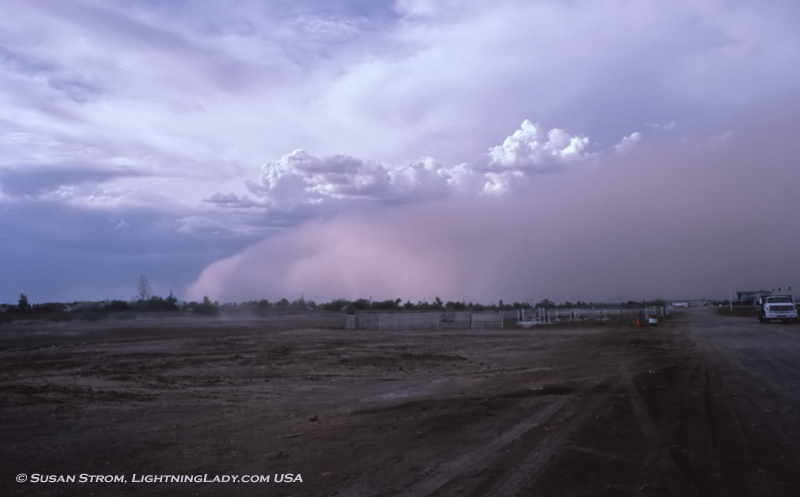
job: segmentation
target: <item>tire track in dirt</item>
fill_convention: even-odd
[[[568,399],[562,399],[557,409],[552,403],[548,412],[543,411],[516,426],[526,429],[510,431],[499,448],[481,452],[482,456],[462,467],[460,471],[449,473],[429,487],[412,487],[405,495],[428,495],[429,493],[415,494],[422,488],[434,492],[438,495],[463,495],[464,491],[456,487],[466,488],[469,495],[474,497],[528,495],[537,494],[539,476],[550,470],[551,462],[557,460],[568,450],[590,454],[594,457],[612,457],[626,464],[636,463],[629,458],[603,452],[587,447],[576,447],[571,442],[575,433],[583,428],[587,422],[609,406],[609,401],[622,387],[621,383],[630,383],[627,371],[634,368],[635,357],[620,358],[615,356],[616,364],[612,368],[591,376],[576,375],[584,386]],[[657,432],[649,420],[644,403],[636,404],[644,425],[649,428],[648,436],[656,437]],[[628,351],[626,345],[615,344],[614,349]],[[518,442],[516,447],[504,450],[513,441]]]
[[[435,475],[413,485],[400,494],[401,497],[424,497],[432,494],[456,478],[468,472],[476,470],[486,465],[486,460],[495,457],[497,453],[516,440],[540,425],[548,421],[557,413],[575,400],[575,395],[561,397],[547,404],[533,415],[507,430],[495,438],[488,444],[463,455],[456,459],[443,463]],[[549,451],[543,451],[542,456],[546,457],[559,447],[561,436]]]
[[[568,450],[589,454],[595,457],[612,458],[630,463],[626,458],[584,447],[576,446],[570,443],[574,434],[608,405],[608,396],[586,395],[603,383],[610,392],[620,389],[620,383],[631,383],[627,373],[633,368],[633,360],[629,358],[621,359],[616,369],[604,373],[603,378],[591,377],[580,377],[584,381],[591,380],[591,384],[574,397],[575,402],[569,405],[570,409],[554,414],[554,424],[560,429],[537,442],[525,444],[523,450],[509,455],[506,459],[508,469],[501,474],[474,489],[469,495],[473,497],[505,497],[521,495],[538,495],[537,483],[540,476],[550,470],[550,464]],[[645,423],[648,419],[644,403],[639,403]],[[627,350],[627,341],[621,350]],[[656,432],[653,428],[651,435]]]
[[[633,484],[633,496],[646,495],[655,488],[663,487],[664,480],[672,495],[689,495],[688,490],[683,483],[672,457],[673,442],[677,428],[668,406],[683,405],[680,401],[683,392],[687,387],[692,372],[696,372],[700,362],[695,360],[687,373],[687,368],[679,368],[677,377],[667,388],[666,395],[656,395],[657,402],[654,402],[653,394],[649,393],[646,401],[644,392],[645,382],[638,388],[636,380],[646,376],[663,375],[672,371],[672,366],[656,370],[648,370],[632,378],[630,374],[631,367],[626,371],[624,385],[630,399],[632,408],[647,447],[646,454],[641,463],[639,479]]]
[[[552,432],[538,443],[524,448],[527,453],[519,457],[517,464],[488,488],[479,487],[469,494],[472,496],[505,497],[524,494],[528,495],[532,490],[531,483],[535,481],[539,473],[547,468],[548,462],[564,450],[572,434],[583,425],[586,420],[594,415],[602,407],[596,406],[591,409],[573,403],[567,412],[556,413],[558,417],[557,423],[560,428]]]
[[[745,483],[738,472],[729,470],[721,456],[720,440],[736,438],[732,432],[738,424],[737,416],[719,410],[719,374],[705,351],[682,350],[669,360],[675,364],[646,374],[659,376],[667,382],[658,392],[647,386],[647,379],[642,374],[634,380],[632,394],[636,404],[646,404],[653,426],[658,432],[658,438],[646,437],[650,446],[641,468],[641,476],[636,485],[635,495],[667,494],[672,495],[748,495],[740,493]],[[643,433],[651,432],[651,421],[638,415]],[[677,374],[673,379],[667,373],[673,369]]]
[[[613,458],[628,466],[640,466],[642,462],[625,456],[596,450],[590,447],[576,447],[571,442],[573,435],[584,427],[588,421],[609,407],[620,396],[614,392],[626,392],[640,430],[650,446],[645,464],[653,466],[657,475],[669,466],[669,440],[671,436],[667,426],[658,428],[648,412],[648,406],[634,385],[631,375],[642,369],[640,353],[629,348],[631,339],[611,345],[612,350],[626,352],[624,357],[615,356],[616,366],[602,372],[600,376],[579,376],[586,386],[568,398],[562,398],[503,434],[502,439],[495,440],[488,446],[474,451],[450,463],[433,477],[410,487],[401,496],[452,495],[464,495],[464,489],[473,497],[494,496],[537,495],[543,490],[539,485],[539,478],[551,470],[552,462],[559,460],[569,450],[586,454],[596,458]],[[559,488],[559,495],[592,495],[597,488]],[[610,485],[609,488],[630,492],[647,485]],[[545,423],[558,428],[547,432],[534,429]],[[608,393],[591,392],[602,384]],[[517,447],[505,450],[513,441],[519,442]],[[684,487],[673,483],[677,495]],[[679,394],[671,390],[672,398]],[[672,473],[678,471],[672,466]],[[507,454],[497,454],[500,450]]]

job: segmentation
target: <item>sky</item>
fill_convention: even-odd
[[[731,291],[800,288],[800,30],[800,3],[791,2],[597,0],[592,2],[519,0],[272,0],[183,1],[179,0],[3,0],[0,13],[0,302],[15,303],[22,292],[35,302],[134,298],[141,274],[160,296],[172,291],[182,300],[315,299],[356,298],[490,302],[726,298]]]

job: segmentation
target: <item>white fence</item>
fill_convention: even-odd
[[[355,315],[347,315],[346,320],[346,329],[375,329],[379,330],[404,329],[503,329],[503,313],[435,312],[414,313],[402,312],[400,313],[362,313]]]
[[[395,312],[393,313],[362,313],[346,316],[346,329],[402,330],[419,329],[470,329],[474,330],[503,329],[503,312],[483,312],[479,313],[461,312]],[[525,327],[551,324],[568,323],[572,325],[588,325],[600,323],[621,323],[639,320],[646,323],[648,315],[655,315],[660,318],[667,314],[665,307],[648,307],[644,308],[620,309],[547,309],[541,308],[512,311],[511,318],[516,317],[517,324]]]
[[[616,309],[546,309],[542,308],[530,309],[521,309],[517,311],[517,322],[524,325],[551,324],[562,322],[617,322],[621,323],[630,320],[646,320],[649,315],[654,315],[661,317],[666,315],[666,307],[644,307],[646,308]]]

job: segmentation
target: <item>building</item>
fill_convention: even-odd
[[[761,290],[759,291],[737,291],[736,294],[737,295],[736,302],[745,305],[754,305],[758,302],[760,298],[771,295],[772,291]]]

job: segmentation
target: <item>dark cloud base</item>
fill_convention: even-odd
[[[141,274],[146,275],[156,291],[166,294],[171,288],[179,296],[200,271],[211,262],[243,248],[254,241],[247,236],[225,233],[220,235],[210,234],[181,233],[177,230],[181,222],[181,212],[164,212],[156,208],[132,207],[99,210],[76,207],[48,201],[29,201],[22,203],[6,203],[0,214],[0,229],[4,238],[0,248],[0,260],[4,261],[0,286],[0,302],[15,302],[20,293],[26,293],[32,302],[91,300],[114,298],[128,299],[134,295],[136,282]]]

